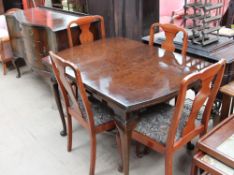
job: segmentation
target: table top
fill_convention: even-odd
[[[220,88],[220,92],[221,92],[232,97],[234,96],[234,81],[233,81],[229,82],[229,83],[225,85]]]
[[[58,52],[57,54],[66,60],[68,60],[77,65],[81,72],[83,81],[86,87],[97,93],[105,99],[109,100],[122,108],[126,111],[132,111],[165,101],[174,96],[178,91],[180,83],[183,77],[188,74],[208,66],[211,64],[203,60],[190,57],[183,57],[179,53],[166,52],[162,49],[146,45],[142,43],[124,38],[112,38],[95,41],[95,42],[78,46]]]
[[[74,20],[79,18],[79,15],[68,14],[58,11],[46,8],[41,8],[37,7],[39,8],[32,8],[25,10],[20,10],[10,15],[14,15],[17,20],[21,23],[23,23],[29,25],[33,25],[38,26],[51,28],[50,29],[55,32],[57,31],[66,29],[70,21]],[[80,17],[83,16],[85,15],[80,15]]]
[[[234,168],[234,155],[233,157],[234,151],[234,146],[233,148],[234,142],[234,115],[233,115],[226,119],[217,126],[214,128],[198,141],[198,148],[207,154],[223,162],[227,165],[233,168]]]

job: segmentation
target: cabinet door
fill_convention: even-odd
[[[23,37],[26,54],[27,63],[32,67],[35,69],[43,70],[47,69],[46,68],[42,63],[41,59],[46,56],[47,56],[49,51],[48,42],[48,38],[47,31],[45,28],[37,27],[33,27],[25,25],[22,26],[23,30]]]

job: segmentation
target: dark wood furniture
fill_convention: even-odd
[[[210,66],[206,68],[199,72],[196,72],[187,76],[181,81],[180,88],[175,108],[167,104],[161,104],[149,109],[144,112],[139,114],[141,118],[139,122],[136,126],[132,133],[132,139],[143,144],[152,149],[165,155],[165,175],[173,175],[173,158],[176,151],[196,137],[204,135],[207,131],[208,125],[212,107],[221,83],[225,67],[225,60],[223,59],[217,63]],[[186,93],[196,82],[200,82],[201,86],[198,90],[190,110],[191,111],[188,115],[184,110],[185,103],[186,99]],[[208,100],[205,106],[202,117],[201,122],[195,124],[198,115],[206,101]],[[213,86],[211,87],[210,85],[213,81]]]
[[[150,28],[150,32],[149,45],[152,46],[154,45],[154,41],[155,29],[158,27],[162,28],[165,34],[165,41],[162,42],[161,47],[166,50],[169,51],[174,52],[175,50],[174,39],[179,32],[182,32],[183,34],[183,42],[182,51],[182,55],[186,55],[188,44],[188,35],[186,31],[184,29],[173,24],[167,24],[153,23]]]
[[[200,168],[212,174],[225,174],[221,171],[223,170],[218,170],[211,165],[206,163],[203,161],[201,161],[201,157],[205,154],[206,154],[214,158],[228,166],[234,169],[234,158],[229,155],[222,152],[217,148],[225,141],[231,136],[234,134],[234,116],[232,115],[226,119],[214,128],[212,130],[199,140],[197,147],[199,151],[199,152],[194,158],[193,162],[192,173],[193,175],[197,175],[198,168]],[[233,150],[233,146],[232,148],[227,148]]]
[[[105,21],[107,37],[120,36],[138,40],[140,40],[142,36],[148,35],[148,30],[151,24],[159,21],[159,0],[98,0],[98,4],[96,0],[87,0],[87,9],[88,9],[87,13],[94,15],[100,15],[104,17]]]
[[[90,141],[91,145],[90,154],[90,170],[89,175],[95,175],[96,150],[96,134],[104,132],[115,128],[115,124],[113,118],[113,112],[104,105],[99,102],[91,101],[89,100],[84,87],[82,80],[81,74],[77,66],[69,62],[64,60],[56,55],[52,52],[50,52],[52,63],[53,71],[55,75],[60,87],[65,101],[66,111],[68,123],[68,151],[70,152],[72,148],[72,116],[86,129],[87,129],[90,135]],[[75,77],[75,83],[71,80],[68,74],[65,73],[68,68],[74,73]]]
[[[220,88],[220,92],[222,93],[222,105],[220,119],[218,120],[222,121],[223,120],[233,112],[234,103],[233,99],[234,95],[234,81],[232,81],[225,85]]]
[[[165,52],[163,49],[151,47],[139,42],[123,38],[112,38],[97,41],[83,45],[78,46],[58,52],[57,55],[62,58],[76,65],[80,70],[83,82],[86,89],[92,95],[112,108],[116,115],[115,120],[120,134],[123,160],[124,166],[124,173],[125,175],[129,174],[129,146],[131,135],[131,130],[137,122],[139,110],[140,111],[145,108],[168,100],[175,96],[178,92],[181,80],[188,74],[208,66],[211,63],[190,57],[184,57],[179,54],[170,52]],[[70,73],[71,77],[75,74]]]
[[[68,47],[66,28],[69,22],[78,18],[78,16],[71,15],[62,13],[48,9],[42,8],[34,8],[22,11],[18,11],[14,13],[6,14],[6,18],[8,26],[9,32],[12,42],[12,46],[15,57],[21,57],[25,58],[27,63],[32,69],[36,71],[49,72],[45,66],[41,62],[41,58],[42,58],[48,55],[49,50],[58,51],[64,49]]]

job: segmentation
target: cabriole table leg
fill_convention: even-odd
[[[56,81],[57,80],[51,79],[52,84],[53,88],[54,95],[55,99],[59,112],[62,123],[63,130],[60,133],[61,136],[65,136],[67,135],[67,131],[65,118],[63,110],[61,101],[59,91],[58,85]]]

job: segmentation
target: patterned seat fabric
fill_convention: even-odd
[[[156,106],[145,111],[141,114],[141,119],[137,125],[135,129],[135,131],[136,131],[144,135],[149,137],[154,140],[164,145],[166,144],[168,133],[175,107],[172,106],[168,104],[160,104]],[[185,102],[188,100],[185,100],[184,110],[181,117],[179,125],[177,129],[175,140],[177,141],[182,135],[182,133],[190,113],[192,107],[192,103],[191,103]],[[203,108],[199,113],[198,116],[202,115],[204,110]]]
[[[95,99],[90,97],[89,100],[91,105],[91,109],[93,113],[94,121],[95,126],[99,126],[106,123],[113,121],[114,115],[110,108],[103,104],[99,101]],[[80,95],[79,95],[78,99],[79,105],[83,118],[88,119],[87,114],[86,112],[82,101]]]

